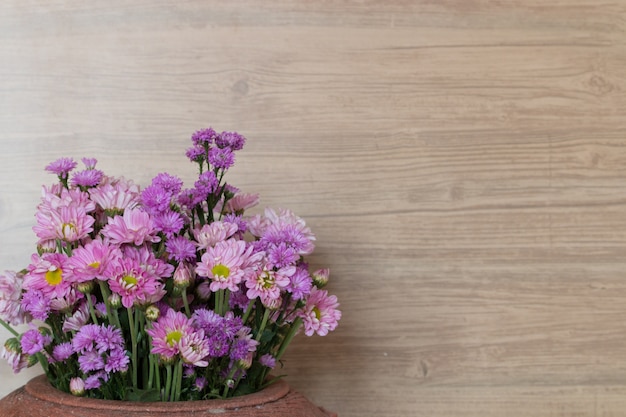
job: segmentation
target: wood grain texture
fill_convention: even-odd
[[[242,189],[261,193],[263,205],[289,207],[308,220],[319,241],[312,264],[331,267],[331,290],[339,296],[344,314],[339,330],[325,338],[296,339],[285,363],[289,383],[318,404],[343,416],[620,416],[626,408],[626,259],[626,113],[626,1],[565,0],[319,1],[179,1],[117,0],[97,5],[76,0],[0,2],[0,265],[7,269],[22,268],[28,261],[34,240],[30,230],[41,184],[51,180],[41,169],[58,156],[97,156],[101,170],[146,184],[156,173],[167,170],[190,182],[194,173],[182,154],[191,132],[210,124],[220,130],[237,130],[250,138],[229,178]],[[12,377],[7,365],[0,365],[3,394],[24,383],[28,376]]]

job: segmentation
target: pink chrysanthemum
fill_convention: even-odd
[[[162,356],[163,358],[170,359],[174,357],[180,353],[180,343],[183,338],[195,331],[192,325],[192,320],[188,318],[182,313],[169,308],[166,314],[160,317],[153,325],[151,329],[145,331],[152,337],[152,346],[151,353]]]
[[[140,199],[139,187],[130,181],[119,179],[105,183],[101,183],[97,188],[93,188],[89,190],[92,201],[106,211],[112,213],[121,213],[127,209],[132,209],[138,206]],[[105,179],[104,181],[111,179]]]
[[[148,272],[134,259],[125,258],[118,261],[112,270],[112,276],[108,281],[111,291],[121,296],[122,305],[127,308],[131,308],[134,305],[142,305],[154,302],[161,298],[166,293],[163,289],[164,285],[155,275]]]
[[[247,294],[248,298],[252,299],[259,297],[265,306],[275,305],[274,301],[279,299],[281,295],[281,291],[287,289],[290,284],[290,277],[295,273],[296,269],[294,266],[287,266],[276,271],[271,268],[266,267],[257,273],[249,276],[245,283],[248,289]]]
[[[224,241],[232,236],[237,232],[238,228],[237,224],[226,222],[216,221],[212,223],[204,225],[200,230],[193,230],[196,239],[198,248],[201,249],[207,249],[214,246],[219,242]]]
[[[53,253],[45,253],[42,255],[33,254],[31,258],[31,264],[28,268],[28,272],[24,277],[23,285],[24,289],[35,289],[41,291],[47,298],[61,298],[65,296],[70,288],[70,283],[65,279],[64,272],[67,256],[63,254]]]
[[[108,224],[102,229],[102,234],[109,239],[114,244],[118,244],[132,243],[139,246],[146,242],[150,242],[155,243],[160,241],[160,238],[156,235],[157,231],[155,227],[154,223],[149,214],[139,209],[127,209],[122,216],[116,216],[110,220]]]
[[[73,283],[78,283],[90,281],[94,279],[107,280],[110,274],[108,270],[111,263],[120,258],[122,254],[118,247],[112,245],[107,241],[96,239],[74,250],[72,255],[67,262],[67,279]]]
[[[36,213],[37,225],[32,228],[41,240],[59,239],[66,242],[73,242],[86,238],[93,230],[94,218],[86,213],[85,209],[78,207],[71,206],[69,207],[61,207],[57,210],[47,211],[39,211]]]
[[[238,285],[242,280],[245,275],[245,270],[242,268],[248,255],[251,253],[252,247],[247,245],[245,241],[230,239],[225,241],[219,242],[213,247],[209,247],[206,252],[202,255],[201,260],[197,265],[196,272],[197,275],[211,279],[210,289],[215,292],[221,289],[228,289],[233,292],[238,291]]]
[[[10,324],[15,325],[23,324],[27,318],[25,313],[21,308],[20,302],[23,282],[23,275],[12,271],[5,271],[4,275],[0,275],[0,319],[1,319]]]
[[[231,199],[227,203],[225,212],[230,213],[242,213],[246,210],[255,206],[259,204],[260,198],[258,194],[241,193],[236,195]]]
[[[341,317],[341,311],[338,310],[339,304],[336,296],[328,294],[327,290],[320,290],[314,287],[307,300],[304,308],[298,313],[303,321],[306,335],[310,336],[316,333],[321,336],[325,336],[330,331],[335,329]]]

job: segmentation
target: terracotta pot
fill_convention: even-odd
[[[24,386],[12,392],[0,401],[0,409],[3,417],[65,417],[69,416],[86,417],[147,417],[151,416],[186,417],[216,415],[223,417],[268,417],[273,416],[308,417],[338,417],[335,413],[329,412],[314,405],[302,395],[292,390],[285,381],[280,381],[259,392],[239,397],[223,400],[191,401],[171,403],[146,403],[79,398],[60,391],[51,386],[43,374],[32,379]]]

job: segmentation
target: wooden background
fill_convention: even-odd
[[[35,240],[31,228],[41,184],[54,180],[42,167],[59,156],[95,156],[107,174],[128,176],[145,185],[157,173],[167,170],[191,182],[195,171],[182,155],[192,132],[205,126],[242,132],[249,140],[228,178],[243,190],[261,192],[263,206],[289,207],[306,219],[319,238],[313,264],[332,268],[330,289],[340,297],[344,317],[337,331],[325,338],[297,339],[287,357],[288,382],[319,404],[342,416],[626,416],[626,95],[626,1],[579,0],[251,1],[160,1],[4,0],[0,4],[0,268],[17,270],[27,264]],[[7,364],[0,364],[0,396],[24,383],[36,370],[13,377]]]

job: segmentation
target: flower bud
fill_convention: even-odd
[[[40,256],[45,253],[55,253],[57,248],[56,241],[57,240],[51,239],[50,240],[40,241],[37,246],[37,251]]]
[[[317,271],[313,272],[312,277],[314,285],[318,288],[322,288],[323,287],[328,283],[330,271],[327,267],[323,269],[318,269]]]
[[[160,315],[160,311],[158,307],[154,305],[151,305],[146,308],[145,313],[146,319],[151,320],[149,321],[154,321],[158,319]]]
[[[278,297],[280,298],[272,299],[268,299],[262,300],[262,304],[268,309],[272,311],[276,311],[277,310],[281,307],[282,303],[282,298]]]
[[[192,278],[191,272],[187,266],[181,263],[175,270],[173,275],[173,279],[175,287],[180,288],[186,288],[190,285]]]
[[[81,282],[76,285],[76,289],[80,292],[84,294],[90,294],[93,290],[94,286],[93,281],[88,281],[84,282]]]
[[[111,307],[112,308],[117,309],[121,307],[122,306],[121,299],[120,295],[116,293],[112,293],[108,298],[109,303]]]
[[[253,358],[253,352],[249,352],[246,356],[246,357],[241,359],[237,361],[237,366],[241,369],[247,370],[251,367]]]
[[[70,386],[70,392],[75,396],[84,396],[85,394],[85,383],[83,379],[79,377],[75,377],[70,380],[69,388]]]

